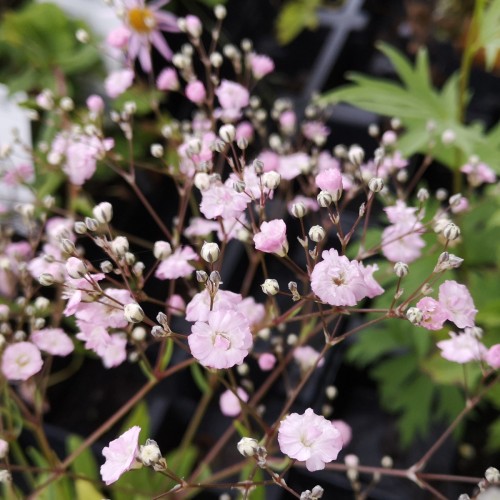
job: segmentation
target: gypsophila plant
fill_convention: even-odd
[[[0,481],[6,498],[185,498],[214,489],[223,498],[264,498],[268,487],[280,488],[293,498],[310,499],[330,498],[315,481],[303,492],[287,484],[291,468],[345,473],[357,498],[364,498],[384,476],[404,477],[437,498],[446,498],[431,481],[476,482],[481,494],[500,489],[500,473],[491,466],[482,478],[454,476],[426,467],[451,434],[484,402],[498,403],[500,356],[495,296],[478,284],[481,273],[497,264],[498,255],[476,233],[498,235],[499,207],[495,172],[475,156],[463,167],[468,193],[429,192],[419,172],[414,176],[399,148],[401,130],[397,121],[384,133],[370,130],[380,143],[373,157],[356,144],[328,146],[327,108],[311,104],[300,120],[291,101],[280,98],[267,107],[259,97],[259,81],[274,70],[274,62],[246,40],[238,46],[220,42],[226,8],[218,4],[208,25],[192,14],[180,19],[162,7],[169,2],[109,2],[121,21],[99,48],[119,59],[121,66],[106,77],[102,93],[89,95],[83,107],[55,89],[43,89],[30,104],[51,133],[32,147],[13,136],[11,145],[22,146],[25,156],[20,162],[8,144],[1,149],[2,182],[8,186],[26,186],[32,201],[2,205],[0,233],[0,384],[2,399],[0,426]],[[433,418],[445,427],[413,465],[400,467],[387,455],[375,467],[349,451],[357,439],[356,428],[335,416],[336,408],[305,403],[304,391],[350,342],[347,358],[382,381],[381,401],[384,408],[399,414],[400,440],[408,446],[416,435],[426,435]],[[72,381],[81,366],[95,367],[97,362],[109,373],[136,373],[142,382],[138,389],[127,376],[120,375],[120,387],[127,392],[126,402],[109,412],[88,434],[67,436],[65,453],[55,452],[43,421],[51,405],[52,386]],[[199,399],[184,429],[162,422],[171,438],[166,445],[152,423],[146,396],[159,390],[166,401],[173,386],[195,385]],[[200,434],[213,412],[224,427],[203,444]],[[173,95],[190,105],[189,117],[170,115],[168,101]],[[132,200],[142,209],[139,229],[120,214]],[[126,189],[126,204],[98,187],[98,171],[119,193]],[[147,181],[162,186],[160,202],[145,188]],[[156,75],[151,52],[154,47],[165,65]],[[81,44],[96,43],[88,32],[75,34]],[[322,388],[329,403],[337,397],[337,387]],[[183,40],[181,49],[174,53],[172,40]],[[27,434],[32,446],[19,446]]]

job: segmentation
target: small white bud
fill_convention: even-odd
[[[373,192],[373,193],[377,193],[381,191],[384,187],[384,182],[382,178],[378,177],[375,177],[371,178],[368,184],[369,190]]]
[[[441,140],[444,145],[449,145],[453,144],[456,140],[456,135],[454,131],[450,129],[448,129],[443,132],[441,136]]]
[[[226,143],[230,143],[234,141],[236,134],[235,128],[232,124],[227,124],[220,127],[219,132],[219,137]]]
[[[86,224],[83,222],[79,221],[74,223],[74,229],[75,233],[80,234],[86,234],[88,230]]]
[[[429,199],[429,191],[425,188],[420,188],[418,192],[417,193],[417,199],[422,203],[423,203]]]
[[[55,279],[53,275],[49,273],[42,273],[38,278],[40,285],[45,286],[50,286],[54,284],[55,283]]]
[[[129,322],[133,323],[137,323],[141,322],[144,318],[144,313],[141,307],[136,303],[129,303],[124,306],[124,313],[125,319]]]
[[[77,41],[83,44],[87,44],[90,40],[90,36],[88,32],[86,30],[82,29],[78,29],[75,34]]]
[[[129,248],[129,243],[127,238],[123,236],[117,236],[111,243],[111,248],[114,253],[119,257],[123,257],[128,252]]]
[[[263,174],[264,164],[261,159],[255,159],[252,164],[253,167],[257,175]]]
[[[113,208],[110,202],[101,202],[93,208],[93,216],[99,223],[104,224],[108,223],[112,220],[113,214]]]
[[[337,396],[338,392],[337,388],[335,386],[331,385],[326,387],[325,392],[326,395],[329,400],[333,400]]]
[[[100,267],[101,271],[106,274],[112,272],[113,270],[113,264],[108,260],[104,260],[106,261],[101,262]]]
[[[255,456],[258,450],[259,445],[256,439],[246,437],[242,437],[237,444],[237,448],[241,455],[245,457],[250,457]]]
[[[349,149],[348,154],[348,158],[351,163],[359,167],[363,162],[365,154],[363,149],[360,146],[356,145],[352,145]]]
[[[217,243],[209,242],[204,242],[200,254],[204,261],[210,263],[216,262],[219,257],[220,253],[220,249]]]
[[[196,278],[199,283],[206,283],[208,280],[208,275],[205,271],[201,270],[197,270],[199,271],[196,271]]]
[[[409,268],[407,264],[402,262],[396,262],[394,266],[394,271],[396,275],[400,278],[407,276],[409,272]]]
[[[419,325],[421,322],[423,318],[423,313],[419,308],[415,307],[412,307],[407,310],[406,315],[407,319],[414,325]]]
[[[218,68],[222,65],[223,61],[223,56],[218,52],[213,52],[210,56],[210,62],[214,68]]]
[[[96,219],[88,217],[86,217],[85,220],[85,224],[88,230],[91,231],[95,231],[98,229],[99,225],[98,221]]]
[[[382,457],[381,462],[382,467],[386,468],[388,469],[393,467],[393,460],[391,456],[385,455],[386,456]]]
[[[146,337],[147,333],[145,328],[141,326],[137,326],[139,327],[135,327],[132,331],[132,339],[139,342],[144,340]]]
[[[320,225],[316,225],[311,227],[308,233],[309,237],[312,241],[317,243],[322,241],[325,237],[326,236],[326,232],[324,228]]]
[[[376,124],[370,124],[368,128],[368,133],[370,136],[375,138],[379,136],[380,132],[379,126]]]
[[[73,100],[69,97],[66,96],[66,97],[61,98],[60,102],[59,104],[61,109],[65,111],[72,111],[74,108],[74,104]]]
[[[139,449],[139,461],[143,463],[146,467],[152,466],[158,463],[162,459],[162,455],[158,445],[154,440],[147,439],[145,445],[141,445]]]
[[[169,257],[172,253],[171,245],[168,242],[160,240],[154,243],[153,253],[156,259],[160,260],[164,260]]]
[[[201,191],[203,191],[207,190],[210,186],[210,177],[207,173],[203,172],[199,172],[195,174],[194,181],[195,186]]]
[[[485,472],[485,479],[490,483],[496,483],[500,482],[500,472],[497,468],[493,467],[489,467]]]
[[[266,295],[276,295],[279,291],[279,285],[277,280],[275,279],[266,279],[262,285],[261,283],[261,287],[263,291]]]
[[[459,227],[453,223],[449,222],[447,225],[443,230],[443,235],[447,240],[451,241],[455,240],[460,237],[461,232]]]
[[[133,101],[126,101],[124,104],[124,112],[128,115],[132,115],[136,113],[137,107],[136,103]]]
[[[164,153],[164,149],[162,145],[157,143],[155,143],[150,146],[150,150],[151,154],[154,158],[162,158]]]
[[[220,4],[214,7],[214,14],[217,20],[222,20],[226,17],[227,13],[226,7],[224,5]]]
[[[275,171],[267,171],[269,172],[265,172],[262,176],[262,180],[263,184],[266,188],[273,190],[275,189],[279,186],[281,179],[281,177],[279,173]]]
[[[76,253],[76,248],[74,243],[70,240],[66,238],[62,238],[60,242],[60,246],[63,251],[68,254],[72,255],[72,254]]]
[[[333,201],[333,199],[332,194],[328,191],[322,190],[317,196],[317,200],[319,205],[324,208],[329,207]]]
[[[88,272],[87,268],[83,261],[75,257],[70,257],[65,265],[66,270],[69,276],[74,279],[78,279],[84,277]]]
[[[246,187],[246,185],[244,181],[240,180],[233,182],[233,187],[236,192],[238,193],[242,193],[245,191]]]
[[[291,213],[294,217],[298,218],[302,218],[307,214],[307,210],[305,205],[301,202],[300,202],[292,204]]]

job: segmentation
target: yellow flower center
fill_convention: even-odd
[[[156,26],[156,20],[154,14],[150,9],[144,8],[133,8],[128,11],[128,20],[131,28],[140,33],[148,33],[154,30]]]

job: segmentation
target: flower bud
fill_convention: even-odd
[[[147,439],[145,445],[141,445],[139,449],[139,461],[143,463],[147,467],[151,466],[157,463],[162,459],[162,455],[158,445],[154,440]]]
[[[385,455],[386,456],[382,457],[381,462],[382,467],[389,469],[393,467],[393,460],[391,456]]]
[[[76,248],[74,243],[70,240],[66,238],[62,238],[59,244],[60,244],[61,249],[66,253],[71,255],[75,253],[76,252]]]
[[[420,188],[417,193],[417,199],[422,203],[428,200],[430,195],[429,196],[429,191],[425,188]]]
[[[352,145],[349,149],[348,153],[347,154],[349,161],[356,166],[359,167],[363,162],[365,154],[363,149],[360,146],[356,145]]]
[[[281,177],[279,173],[275,171],[267,171],[269,172],[265,172],[262,176],[262,180],[263,184],[266,188],[273,190],[275,189],[279,186],[281,179]]]
[[[449,145],[453,144],[456,140],[456,135],[454,131],[450,129],[447,129],[442,133],[441,140],[444,145]]]
[[[407,319],[414,325],[419,325],[421,322],[423,318],[423,312],[419,309],[416,307],[412,307],[407,310],[406,315]]]
[[[204,191],[210,187],[210,178],[208,174],[204,172],[199,172],[195,174],[194,180],[194,184],[200,191]]]
[[[258,450],[259,445],[256,439],[244,437],[237,443],[237,448],[241,455],[245,457],[250,457],[255,456]]]
[[[164,153],[164,149],[162,145],[157,143],[150,145],[150,151],[151,155],[155,158],[162,158]]]
[[[113,264],[108,260],[104,260],[106,261],[101,262],[100,267],[101,271],[106,274],[112,272],[113,270]]]
[[[83,222],[79,221],[74,223],[74,229],[75,233],[80,234],[86,234],[88,229],[87,228],[86,224]]]
[[[146,338],[146,334],[147,334],[146,330],[144,327],[138,326],[133,329],[131,333],[132,337],[132,339],[139,342],[144,340]]]
[[[241,137],[237,139],[237,146],[240,150],[244,150],[247,149],[249,143],[248,142],[247,138],[243,137]]]
[[[234,190],[238,193],[242,193],[245,191],[246,187],[246,185],[244,181],[240,180],[236,181],[235,181],[233,185]]]
[[[223,61],[223,59],[222,55],[218,52],[212,52],[214,53],[210,54],[210,62],[214,68],[218,68],[222,65]]]
[[[255,159],[252,164],[253,167],[257,175],[259,175],[263,173],[264,169],[264,163],[259,159]]]
[[[266,295],[276,295],[279,291],[279,285],[277,280],[275,279],[266,279],[262,285],[261,283],[261,287],[263,291]]]
[[[171,246],[168,242],[159,240],[154,243],[153,253],[156,259],[160,260],[164,260],[170,256],[172,252]]]
[[[377,193],[381,191],[384,187],[384,182],[382,178],[378,177],[375,177],[371,178],[368,184],[369,190],[373,192],[373,193]]]
[[[196,278],[199,283],[206,283],[208,279],[208,274],[204,271],[200,270],[202,271],[196,271]]]
[[[323,190],[317,195],[317,200],[319,205],[324,208],[329,207],[333,201],[333,198],[331,193],[327,191]]]
[[[455,240],[459,237],[461,232],[459,227],[453,223],[449,222],[443,230],[443,235],[447,240],[451,241]]]
[[[113,209],[112,205],[108,202],[101,202],[93,208],[93,216],[99,223],[104,224],[108,223],[112,220],[113,214]]]
[[[292,204],[291,213],[294,217],[298,218],[302,218],[307,214],[307,210],[305,205],[301,202],[300,202]]]
[[[83,261],[75,257],[70,257],[65,265],[66,270],[69,276],[74,279],[78,279],[84,277],[88,272],[87,268]]]
[[[75,34],[77,41],[83,44],[87,44],[90,40],[90,36],[88,32],[86,30],[82,29],[78,29]]]
[[[226,17],[227,13],[226,7],[224,5],[220,4],[214,7],[214,14],[217,20],[222,20]]]
[[[396,275],[400,278],[407,276],[409,272],[409,268],[407,264],[402,262],[396,262],[394,266],[394,271]]]
[[[62,98],[61,99],[59,103],[60,108],[64,111],[70,111],[74,109],[74,104],[73,100],[69,97],[66,96]]]
[[[96,219],[88,217],[86,217],[85,220],[85,224],[88,230],[91,231],[95,231],[98,229],[99,225],[98,221]]]
[[[129,244],[127,238],[123,236],[117,236],[111,243],[111,248],[114,253],[119,257],[123,257],[128,250],[129,248]]]
[[[136,303],[129,303],[124,306],[124,313],[125,319],[129,322],[133,323],[137,323],[141,322],[144,318],[144,313],[141,307]]]
[[[200,254],[203,259],[204,260],[209,263],[215,262],[219,258],[220,252],[219,246],[215,243],[208,242],[204,242]]]
[[[323,227],[319,225],[315,225],[310,228],[309,233],[308,232],[309,237],[312,241],[317,243],[322,241],[325,237],[326,236],[326,232],[324,228]]]
[[[230,143],[234,141],[236,134],[235,127],[230,124],[226,124],[228,125],[223,125],[219,130],[219,137],[226,143]]]
[[[49,273],[42,273],[38,278],[38,282],[43,286],[49,286],[53,285],[56,281],[53,275]]]
[[[500,472],[497,468],[493,467],[489,467],[485,472],[485,479],[490,483],[496,483],[500,482]]]

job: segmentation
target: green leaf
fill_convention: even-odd
[[[171,359],[173,352],[174,344],[172,340],[170,339],[166,339],[166,344],[161,361],[159,366],[160,370],[164,370],[168,365]]]
[[[190,365],[191,373],[196,384],[199,389],[203,394],[211,390],[210,386],[205,378],[204,373],[199,364],[195,363]]]
[[[161,91],[148,89],[140,85],[135,85],[116,98],[112,103],[113,108],[120,111],[123,110],[125,103],[131,101],[136,104],[136,110],[135,114],[138,116],[142,116],[150,113],[165,94]]]
[[[427,373],[434,382],[441,385],[456,385],[460,387],[464,387],[466,377],[467,381],[467,385],[469,389],[475,388],[481,378],[481,371],[478,364],[470,363],[467,366],[446,360],[436,351],[432,356],[428,358],[420,365],[423,372]]]
[[[280,44],[284,45],[289,43],[302,31],[307,28],[314,29],[318,23],[316,11],[322,0],[290,0],[281,10],[277,19],[276,26],[277,38]]]
[[[500,0],[491,0],[479,17],[479,25],[477,28],[477,33],[478,37],[477,42],[477,49],[483,48],[485,52],[485,57],[486,67],[488,71],[492,70],[496,61],[500,48]]]
[[[72,462],[71,467],[72,471],[77,474],[88,478],[97,481],[100,479],[97,463],[91,449],[87,448]],[[76,435],[70,435],[66,441],[66,448],[69,455],[76,450],[84,441],[82,438]]]
[[[76,496],[77,500],[102,500],[103,494],[98,491],[93,484],[87,481],[80,479],[76,479],[75,482]]]
[[[146,401],[140,401],[134,408],[126,420],[123,424],[119,433],[121,435],[132,427],[138,425],[141,429],[141,433],[143,437],[150,437],[150,421],[148,409]]]
[[[498,418],[489,426],[488,431],[488,436],[486,440],[486,450],[490,452],[497,452],[500,448],[500,418]]]

